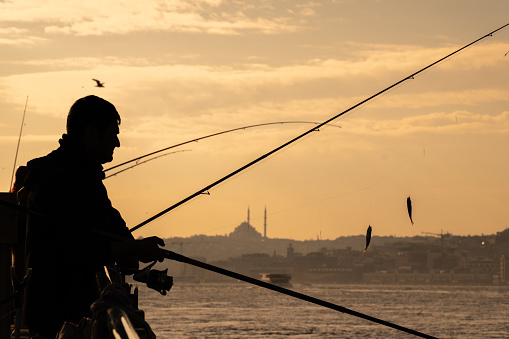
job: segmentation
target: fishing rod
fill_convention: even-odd
[[[131,233],[136,230],[167,213],[175,208],[200,195],[208,192],[208,190],[266,158],[282,149],[300,139],[310,134],[315,131],[319,131],[319,128],[327,124],[360,106],[384,93],[406,81],[412,79],[417,75],[434,66],[463,50],[469,47],[503,29],[509,25],[509,22],[493,31],[475,40],[419,70],[376,93],[336,115],[319,124],[315,127],[301,134],[287,142],[252,161],[218,180],[207,186],[201,189],[184,199],[167,208],[130,229]]]
[[[161,249],[165,258],[199,267],[211,271],[236,279],[268,289],[287,295],[334,310],[367,320],[408,333],[423,338],[432,338],[436,339],[436,337],[383,320],[338,305],[316,298],[288,289],[275,285],[228,270],[189,258],[180,254],[167,250]]]
[[[106,172],[130,163],[135,162],[146,157],[180,146],[208,138],[240,130],[244,130],[257,127],[280,124],[313,124],[318,125],[318,122],[302,121],[282,121],[276,122],[263,123],[245,126],[214,133],[201,137],[190,140],[183,142],[155,151],[146,154],[132,159],[122,163],[106,169],[102,172]],[[341,127],[336,125],[330,125],[336,127]]]
[[[146,160],[141,162],[136,162],[136,164],[123,169],[116,172],[112,174],[105,176],[104,180],[105,179],[107,179],[116,175],[123,172],[140,165],[159,158],[172,154],[182,152],[192,151],[190,150],[178,150],[180,151],[175,151],[163,154]]]
[[[256,279],[193,259],[171,251],[160,248],[165,258],[176,261],[188,264],[255,285],[321,306],[354,316],[405,332],[420,337],[425,338],[436,339],[436,337],[414,330],[371,316],[316,298],[291,290]],[[136,281],[146,283],[148,287],[156,290],[164,295],[172,287],[171,278],[166,275],[167,270],[163,271],[149,270],[156,262],[154,262],[142,270],[137,272],[134,277]],[[35,215],[49,220],[49,217],[33,209],[0,199],[0,205],[29,214]],[[109,238],[113,240],[126,241],[130,241],[130,239],[98,229],[90,229],[90,231]],[[8,300],[2,300],[3,303]]]
[[[14,163],[13,168],[10,185],[9,187],[9,191],[11,190],[15,173],[15,171],[17,160],[20,142],[23,128],[25,117],[28,100],[28,96],[27,96],[25,104],[20,131],[16,150]]]

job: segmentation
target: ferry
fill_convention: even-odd
[[[269,283],[283,287],[292,287],[292,284],[290,283],[291,277],[291,275],[283,273],[261,273],[260,276],[260,280]]]

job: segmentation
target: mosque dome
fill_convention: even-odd
[[[262,238],[262,234],[260,233],[252,226],[247,222],[243,222],[238,226],[236,227],[234,231],[229,234],[230,239],[231,238],[240,239],[260,239]]]

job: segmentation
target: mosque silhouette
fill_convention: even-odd
[[[254,228],[250,223],[250,209],[248,206],[247,215],[247,221],[242,222],[240,225],[235,228],[233,232],[228,235],[230,238],[241,240],[252,240],[267,239],[267,210],[265,206],[264,213],[264,233],[263,235]]]

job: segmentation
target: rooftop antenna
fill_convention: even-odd
[[[9,191],[11,190],[15,173],[16,166],[18,153],[19,149],[20,141],[22,133],[24,122],[26,111],[28,100],[28,96],[27,96],[24,110],[22,120],[19,136],[17,146],[13,168],[10,185],[9,187]]]

